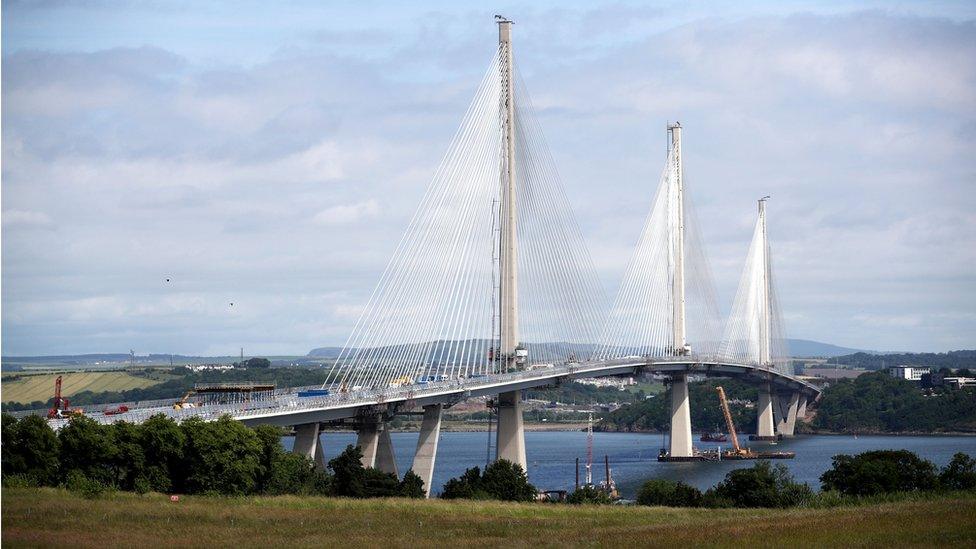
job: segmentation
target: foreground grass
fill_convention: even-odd
[[[976,546],[976,498],[958,496],[825,509],[761,510],[713,510],[648,507],[604,507],[486,502],[419,501],[398,499],[366,500],[308,497],[257,497],[236,499],[184,496],[175,504],[166,496],[117,493],[91,501],[58,489],[3,489],[2,502],[2,542],[4,547],[37,546],[85,547],[150,546],[268,547],[273,546],[340,547],[513,546],[653,546],[657,545],[781,547],[846,546]]]

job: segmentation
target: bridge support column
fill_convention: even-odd
[[[797,419],[801,421],[806,417],[806,411],[808,399],[807,395],[801,395],[799,399],[797,413]]]
[[[303,455],[313,460],[317,468],[325,468],[325,461],[320,438],[319,423],[314,423],[304,424],[295,426],[295,441],[293,447],[293,453]]]
[[[779,397],[780,404],[781,416],[776,428],[776,432],[782,436],[793,436],[794,434],[799,402],[799,393],[795,392],[790,395],[788,399]]]
[[[497,448],[496,459],[504,459],[519,464],[527,473],[527,464],[524,435],[521,395],[521,390],[517,390],[499,394],[497,402],[498,423],[497,430]]]
[[[442,404],[435,404],[424,407],[424,413],[418,442],[411,470],[421,478],[424,483],[425,495],[429,498],[439,438],[443,406]]]
[[[376,419],[364,421],[359,427],[357,443],[363,454],[362,461],[363,467],[372,467],[388,473],[398,474],[391,438],[385,422]]]
[[[758,417],[757,431],[756,435],[750,436],[750,440],[769,441],[777,439],[774,430],[773,396],[770,385],[768,382],[760,386],[757,409]]]
[[[669,455],[673,458],[693,457],[693,450],[687,378],[686,374],[678,374],[672,377],[671,386],[671,411]]]

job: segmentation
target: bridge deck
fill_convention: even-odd
[[[494,376],[423,383],[397,387],[341,393],[334,392],[326,396],[298,397],[300,391],[318,387],[300,387],[278,390],[268,399],[245,403],[211,404],[194,408],[175,410],[172,406],[176,399],[143,403],[125,403],[130,409],[126,413],[111,415],[88,413],[89,417],[103,423],[122,421],[139,423],[156,414],[162,414],[179,421],[192,416],[214,421],[224,414],[251,426],[264,423],[286,426],[356,417],[364,411],[384,406],[388,411],[404,410],[434,403],[453,404],[469,398],[543,386],[579,378],[635,374],[643,372],[660,373],[686,372],[695,375],[740,377],[757,382],[770,382],[776,392],[799,392],[815,398],[821,392],[818,388],[792,376],[746,364],[734,364],[711,361],[671,360],[652,360],[636,356],[605,361],[559,364]],[[50,420],[57,429],[67,420]],[[114,405],[101,405],[108,409]]]

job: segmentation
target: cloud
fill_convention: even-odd
[[[328,208],[317,213],[313,218],[314,222],[321,225],[336,225],[353,224],[365,219],[376,217],[379,212],[379,207],[375,199],[354,204],[339,205]]]
[[[12,228],[17,227],[31,227],[35,228],[42,227],[49,227],[53,226],[53,221],[48,215],[42,212],[32,211],[8,210],[2,213],[2,223],[4,227]]]
[[[50,9],[13,7],[30,13],[6,26],[3,61],[3,353],[28,354],[117,350],[196,352],[245,346],[257,352],[295,353],[344,342],[446,150],[495,46],[491,15],[466,6],[373,14],[342,7],[343,21],[316,7],[296,6],[287,23],[254,25],[258,12],[230,13],[219,29],[221,50],[200,50],[202,32],[159,32],[139,9],[118,8],[117,19],[100,18],[98,37],[81,24],[67,34],[52,31]],[[731,302],[753,224],[756,198],[772,193],[769,213],[779,288],[790,335],[860,348],[932,350],[973,346],[976,303],[976,156],[976,30],[972,17],[819,8],[815,14],[751,8],[705,17],[693,8],[653,9],[610,3],[583,10],[561,6],[528,7],[515,14],[518,69],[529,90],[575,213],[608,290],[614,291],[641,228],[663,161],[666,122],[683,122],[686,176],[724,308]],[[233,51],[242,42],[272,53],[262,57]],[[201,21],[200,11],[166,15]],[[242,306],[232,314],[222,306],[232,300]],[[136,30],[134,39],[112,24]]]

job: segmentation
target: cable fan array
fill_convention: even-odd
[[[705,256],[694,210],[689,205],[686,188],[683,201],[678,199],[678,179],[674,153],[670,150],[652,205],[604,330],[593,358],[599,360],[630,356],[652,357],[653,358],[675,356],[674,325],[675,296],[674,292],[676,256],[679,252],[678,225],[682,216],[684,221],[684,246],[686,340],[698,360],[714,357],[717,348],[719,318],[709,265]],[[677,215],[680,207],[684,216]]]
[[[774,370],[787,375],[793,375],[794,371],[790,361],[780,309],[775,289],[769,244],[765,231],[765,212],[763,208],[757,221],[741,278],[726,329],[719,355],[722,361],[755,365]]]
[[[500,372],[498,294],[499,233],[504,120],[499,52],[495,53],[457,132],[404,235],[350,337],[333,366],[326,383],[349,387],[380,388],[426,381],[481,376]],[[515,175],[517,223],[520,343],[528,353],[525,366],[562,362],[588,356],[605,313],[603,292],[526,93],[516,70],[515,132]]]

